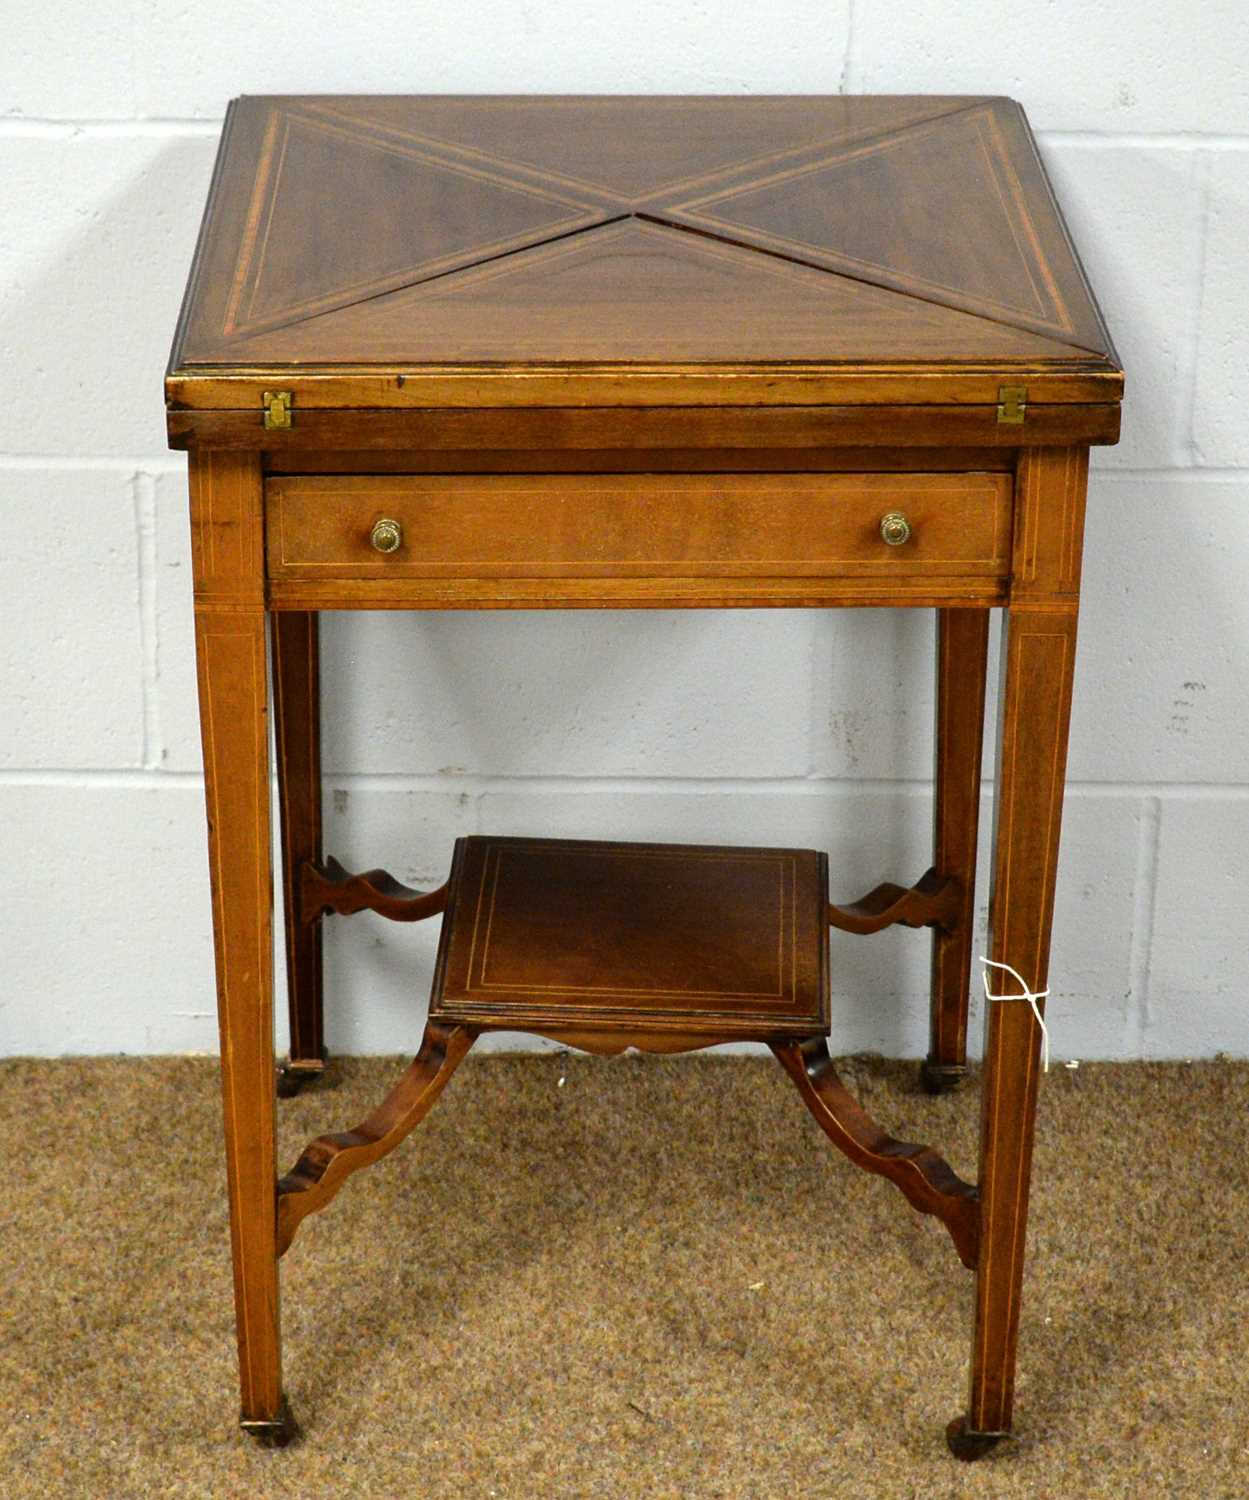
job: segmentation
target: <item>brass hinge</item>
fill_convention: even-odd
[[[292,394],[288,391],[265,391],[262,396],[264,424],[265,430],[280,429],[289,429],[292,425]]]
[[[1027,404],[1027,389],[1022,386],[1001,386],[998,392],[997,420],[999,424],[1020,424],[1024,423]]]

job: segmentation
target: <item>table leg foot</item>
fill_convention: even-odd
[[[277,1067],[276,1086],[277,1097],[285,1099],[295,1097],[307,1086],[327,1079],[329,1075],[327,1055],[323,1052],[320,1060],[314,1062],[286,1060]]]
[[[301,1437],[301,1431],[284,1396],[277,1417],[269,1419],[256,1419],[244,1417],[240,1419],[240,1429],[256,1441],[259,1446],[266,1448],[285,1448]]]
[[[951,1453],[961,1461],[972,1462],[986,1455],[1003,1440],[1011,1435],[1006,1432],[977,1432],[968,1428],[966,1416],[960,1416],[949,1423],[946,1429],[946,1441]]]
[[[920,1080],[923,1090],[928,1094],[937,1095],[955,1092],[964,1086],[969,1074],[968,1066],[935,1063],[929,1059],[925,1059],[920,1066]]]

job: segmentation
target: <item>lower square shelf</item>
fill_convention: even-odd
[[[828,860],[818,851],[468,836],[456,844],[431,1000],[430,1020],[467,1024],[476,1029],[518,1029],[554,1035],[647,1031],[714,1040],[803,1038],[828,1033]]]

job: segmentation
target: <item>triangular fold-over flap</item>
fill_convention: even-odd
[[[606,219],[609,215],[557,191],[507,179],[478,164],[441,157],[414,142],[401,141],[362,125],[289,109],[276,109],[255,183],[226,313],[224,333],[244,335],[350,303]]]
[[[1107,353],[1110,344],[1064,231],[1038,159],[1016,107],[1008,100],[994,100],[830,151],[807,152],[801,160],[665,207],[664,218],[915,296],[1037,332],[1095,353]]]
[[[629,218],[250,338],[231,341],[229,359],[250,362],[453,364],[500,362],[733,361],[895,362],[900,360],[1050,362],[1085,359],[1084,351],[998,322],[666,226]]]
[[[727,177],[778,166],[804,150],[835,147],[968,106],[967,97],[927,96],[835,97],[615,97],[577,98],[360,96],[321,101],[316,107],[327,115],[363,130],[384,130],[399,138],[458,153],[513,178],[518,172],[552,190],[584,194],[624,210],[710,186]]]

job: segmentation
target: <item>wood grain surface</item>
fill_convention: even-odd
[[[275,478],[267,484],[267,554],[269,578],[276,580],[415,578],[809,577],[846,576],[890,583],[938,578],[1001,578],[1009,566],[1012,480],[1002,474],[793,475],[779,479],[750,475],[444,476],[412,477],[354,476]],[[371,529],[380,518],[399,523],[403,539],[392,552],[379,552],[371,543]],[[905,513],[912,532],[904,544],[890,545],[882,538],[881,521],[889,513]]]
[[[259,1434],[282,1438],[287,1424],[281,1382],[278,1289],[274,1212],[275,1130],[269,765],[266,646],[261,539],[262,482],[258,463],[251,455],[197,455],[190,472],[192,541],[196,580],[195,624],[219,1016],[227,1184],[229,1194],[242,1416]]]
[[[461,98],[295,96],[242,98],[232,105],[171,363],[168,390],[177,436],[207,435],[195,412],[255,408],[265,380],[292,391],[296,411],[327,403],[332,409],[591,402],[608,406],[687,403],[695,375],[710,402],[831,401],[839,371],[875,371],[874,400],[906,405],[909,376],[923,371],[931,403],[976,400],[981,371],[1047,381],[1031,399],[1079,404],[1092,377],[1118,400],[1119,366],[1018,105],[998,98]]]
[[[280,1372],[277,1259],[301,1220],[414,1128],[481,1029],[527,1029],[594,1052],[686,1050],[730,1039],[770,1043],[828,1138],[945,1225],[976,1280],[969,1402],[946,1435],[958,1457],[980,1457],[1011,1430],[1037,1084],[1037,1027],[1025,1003],[988,1005],[979,1180],[963,1182],[935,1149],[899,1140],[872,1121],[829,1060],[829,922],[865,941],[894,922],[935,929],[929,1083],[949,1084],[964,1063],[988,608],[1006,605],[990,951],[1045,988],[1074,661],[1089,445],[1118,439],[1123,376],[1019,107],[1004,98],[296,98],[237,100],[230,110],[165,387],[170,444],[190,449],[192,538],[243,1426],[271,1443],[292,1435]],[[929,606],[940,609],[934,866],[911,888],[886,882],[846,907],[829,906],[826,856],[815,851],[469,838],[459,841],[448,885],[422,896],[377,869],[354,876],[320,851],[316,612],[323,609]],[[411,921],[445,913],[427,1033],[410,1071],[356,1129],[317,1137],[279,1184],[275,1165],[266,613],[270,612],[294,1062],[320,1063],[319,924],[329,912]],[[911,534],[893,548],[880,535],[884,512],[903,511]],[[378,520],[396,523],[400,542],[384,556],[370,541]],[[284,393],[275,422],[264,392]]]
[[[827,861],[816,851],[482,837],[457,841],[429,1015],[446,1024],[515,1029],[699,1033],[719,1041],[748,1036],[758,1040],[823,1032],[828,1025]]]

